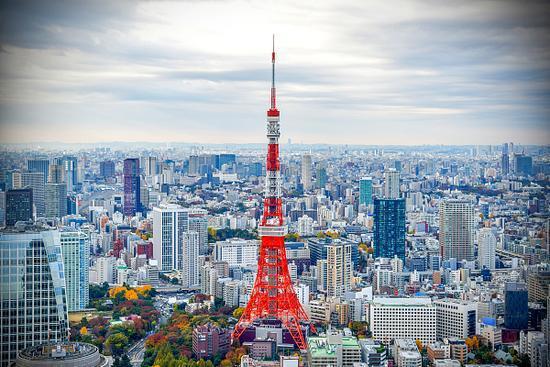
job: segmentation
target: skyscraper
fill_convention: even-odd
[[[21,175],[22,188],[32,188],[32,194],[33,204],[35,208],[36,212],[36,217],[43,217],[45,213],[45,184],[44,173],[40,171],[41,172],[23,172]]]
[[[373,241],[374,243],[375,257],[393,258],[395,255],[404,262],[405,258],[405,199],[382,199],[376,198],[374,201],[374,234]]]
[[[44,176],[44,183],[46,182],[48,177],[49,171],[49,165],[50,163],[48,159],[30,159],[28,160],[27,161],[27,168],[29,172],[42,172]]]
[[[372,204],[372,178],[370,177],[362,177],[364,178],[360,179],[359,186],[360,192],[359,201],[360,205],[365,205],[367,206]]]
[[[63,263],[59,232],[55,230],[48,230],[30,225],[25,232],[15,232],[7,230],[0,232],[0,259],[3,263],[0,267],[0,325],[2,338],[0,340],[0,366],[9,366],[15,359],[17,351],[32,345],[49,342],[63,341],[67,340],[68,332],[68,321]]]
[[[28,188],[22,189],[13,189],[6,192],[6,226],[12,226],[19,221],[28,221],[33,219],[33,194],[32,189]]]
[[[398,171],[394,168],[390,168],[385,170],[384,175],[385,182],[384,183],[384,197],[390,199],[396,199],[400,197],[400,175]]]
[[[67,192],[72,192],[78,183],[78,158],[73,156],[63,156],[63,157],[55,159],[54,163],[63,167],[64,174],[64,178],[67,186]]]
[[[514,158],[515,160],[515,172],[517,175],[524,176],[528,176],[532,175],[533,167],[532,161],[532,157],[522,154],[516,154]]]
[[[183,288],[192,288],[200,285],[199,274],[199,263],[198,259],[199,253],[199,233],[192,231],[182,233],[181,257],[179,257],[179,270],[181,270],[181,283]]]
[[[123,176],[124,178],[124,206],[123,210],[125,216],[134,216],[140,209],[140,185],[139,158],[129,158],[124,160]]]
[[[312,187],[312,176],[311,172],[312,168],[312,162],[311,155],[309,154],[305,154],[302,156],[301,169],[301,181],[303,185],[304,190],[307,191],[311,189]]]
[[[327,296],[332,297],[330,296],[338,297],[343,296],[345,292],[351,290],[351,281],[353,272],[352,251],[350,242],[336,241],[332,241],[327,247],[327,282],[326,286]]]
[[[491,270],[495,269],[496,243],[496,238],[492,232],[491,228],[482,228],[478,234],[478,261],[480,269],[486,268]]]
[[[89,300],[89,283],[88,279],[89,269],[89,265],[90,243],[87,235],[83,232],[70,228],[63,228],[60,233],[60,238],[64,265],[66,284],[66,294],[68,311],[78,311],[87,308]]]
[[[475,234],[474,211],[473,207],[469,202],[455,199],[449,199],[441,202],[439,209],[439,239],[442,257],[445,261],[454,258],[458,261],[466,260],[470,261],[474,260],[474,238]]]
[[[48,177],[47,182],[50,183],[65,183],[66,178],[65,177],[66,175],[64,171],[64,166],[61,164],[53,164],[49,165]]]
[[[509,174],[510,170],[510,165],[508,147],[508,143],[504,143],[502,148],[501,165],[502,175],[506,175]]]
[[[193,231],[198,233],[199,239],[199,254],[204,255],[208,254],[208,224],[207,211],[203,209],[191,209],[189,213],[189,231]]]
[[[523,330],[528,328],[529,317],[528,306],[528,290],[526,284],[522,283],[509,282],[505,284],[505,298],[504,321],[506,329]]]
[[[321,189],[326,187],[327,181],[328,180],[326,166],[325,168],[324,164],[320,163],[318,168],[317,171],[317,188]]]
[[[107,160],[108,161],[104,161],[100,162],[100,176],[104,178],[110,178],[115,176],[115,164],[113,161]]]
[[[158,174],[158,166],[157,157],[151,156],[145,158],[145,165],[144,169],[146,177],[147,176],[153,176]]]
[[[181,270],[181,265],[183,262],[183,243],[184,233],[189,230],[189,210],[174,204],[167,204],[160,207],[153,208],[153,255],[159,264],[159,271],[164,272],[169,272],[173,270]]]
[[[67,191],[66,184],[62,183],[48,183],[45,187],[45,218],[61,218],[67,215]]]

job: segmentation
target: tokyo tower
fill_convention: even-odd
[[[243,333],[257,319],[278,319],[289,332],[298,348],[302,351],[307,350],[307,343],[302,330],[301,322],[308,322],[308,317],[298,299],[292,284],[288,269],[284,239],[288,228],[283,224],[281,186],[281,179],[278,141],[280,136],[279,121],[280,113],[276,106],[275,69],[275,53],[273,40],[272,67],[271,105],[267,113],[267,129],[268,147],[266,165],[266,171],[265,192],[263,214],[259,230],[261,241],[256,280],[248,303],[233,332],[233,340],[238,339]]]

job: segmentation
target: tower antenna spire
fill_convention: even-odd
[[[276,109],[276,99],[275,78],[275,53],[274,42],[275,36],[273,33],[272,44],[272,77],[271,98],[271,109],[274,110]]]

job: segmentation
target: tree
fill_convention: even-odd
[[[115,333],[110,335],[107,339],[105,343],[108,348],[110,348],[112,354],[116,356],[122,354],[122,353],[124,349],[128,344],[129,340],[127,336],[120,332],[119,333]]]
[[[120,362],[120,367],[133,367],[131,362],[127,354],[124,354],[121,359]]]
[[[420,339],[416,339],[416,341],[415,341],[418,349],[421,353],[423,350],[423,345],[421,340]]]
[[[240,318],[244,311],[244,308],[242,307],[238,307],[233,311],[232,316],[238,319]]]
[[[83,335],[87,335],[88,331],[86,326],[82,326],[80,330],[80,334]]]

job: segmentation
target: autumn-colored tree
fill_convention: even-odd
[[[121,286],[117,286],[110,289],[109,288],[108,294],[110,298],[115,298],[117,294],[124,292],[126,292],[126,287]]]
[[[82,326],[80,330],[80,334],[83,335],[87,335],[88,333],[87,327],[86,326]]]
[[[418,349],[421,353],[423,350],[423,345],[421,340],[420,339],[416,339],[416,341],[415,341]]]
[[[242,307],[238,307],[233,311],[232,316],[238,319],[240,318],[244,311],[244,308]]]
[[[137,292],[135,290],[131,289],[126,291],[124,297],[128,300],[137,300],[139,298]]]

